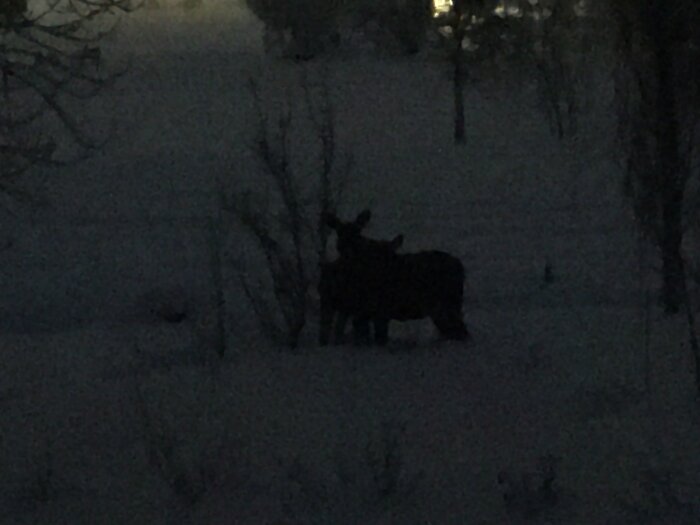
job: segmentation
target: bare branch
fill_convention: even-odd
[[[319,108],[311,104],[311,89],[302,81],[307,109],[314,133],[311,138],[319,147],[318,179],[316,185],[307,175],[303,179],[294,171],[299,167],[294,161],[292,136],[298,131],[296,118],[290,103],[274,118],[270,118],[263,108],[261,90],[257,82],[250,79],[249,88],[258,125],[251,148],[258,159],[264,181],[261,187],[268,187],[278,207],[270,210],[267,201],[254,203],[254,198],[262,196],[263,190],[238,192],[228,199],[223,199],[224,205],[232,213],[251,235],[264,259],[269,280],[268,287],[257,291],[258,295],[269,292],[278,310],[273,311],[265,298],[252,296],[257,292],[246,281],[243,287],[264,330],[271,335],[284,334],[286,343],[291,349],[296,347],[305,324],[309,307],[309,291],[316,265],[309,263],[309,247],[322,245],[325,249],[325,241],[317,242],[326,233],[315,218],[321,216],[319,208],[324,209],[336,202],[336,186],[331,179],[331,171],[335,171],[335,132],[333,128],[332,110],[326,88]],[[304,188],[310,181],[313,189],[311,199]],[[245,280],[243,273],[239,271],[239,279]],[[323,253],[319,252],[319,260],[323,260]],[[348,161],[346,169],[352,166]]]
[[[39,7],[33,5],[35,12],[30,15],[23,0],[13,0],[19,7],[17,11],[8,11],[4,5],[0,16],[0,75],[3,103],[0,109],[0,179],[9,180],[37,164],[51,164],[58,165],[81,161],[92,151],[102,146],[107,139],[97,140],[89,130],[88,124],[76,114],[70,101],[86,100],[96,96],[110,86],[125,70],[120,70],[110,74],[99,71],[100,57],[99,41],[112,30],[116,23],[104,23],[105,17],[120,10],[129,11],[136,6],[131,0],[51,0]],[[63,128],[59,136],[42,133],[46,119],[57,121]],[[76,147],[70,158],[58,159],[58,144],[71,142]],[[0,190],[9,191],[6,184]]]

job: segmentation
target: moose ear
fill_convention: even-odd
[[[395,238],[390,241],[390,246],[393,251],[395,251],[400,247],[402,246],[404,238],[405,237],[401,234],[402,235],[397,235]]]
[[[371,218],[371,214],[370,210],[366,209],[359,213],[354,222],[356,226],[360,229],[364,228],[369,222]]]
[[[332,229],[336,230],[340,223],[339,219],[332,213],[328,212],[324,212],[322,215],[322,222]]]

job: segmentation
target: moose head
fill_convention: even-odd
[[[337,250],[341,258],[353,258],[359,256],[374,255],[378,253],[389,255],[395,252],[403,244],[403,235],[398,235],[393,239],[389,241],[380,241],[363,237],[362,232],[371,219],[371,212],[367,209],[358,214],[354,221],[346,222],[340,220],[337,216],[332,213],[325,213],[323,216],[323,222],[329,227],[335,231],[337,235]]]
[[[368,339],[370,321],[375,327],[375,333],[378,340],[386,339],[386,335],[388,321],[374,318],[372,313],[376,308],[372,299],[376,294],[368,293],[368,289],[376,290],[381,288],[386,277],[383,269],[390,265],[403,241],[403,235],[399,235],[391,240],[381,240],[366,238],[361,234],[371,217],[370,210],[364,210],[353,221],[345,222],[332,213],[324,213],[321,221],[337,233],[336,247],[340,257],[335,261],[322,265],[319,291],[321,298],[321,327],[320,342],[327,345],[333,325],[335,328],[335,343],[342,341],[345,324],[348,318],[352,318],[356,341]]]

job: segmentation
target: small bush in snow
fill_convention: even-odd
[[[148,463],[165,484],[177,502],[187,508],[194,506],[215,486],[226,477],[227,463],[230,441],[222,422],[211,414],[215,391],[214,378],[207,378],[204,385],[192,384],[185,398],[171,399],[161,393],[154,397],[155,401],[149,403],[144,396],[143,388],[139,383],[135,387],[135,406],[140,425]],[[206,391],[200,393],[205,397],[200,400],[197,390],[198,385]],[[180,389],[172,395],[181,396]],[[157,402],[159,407],[151,406]]]
[[[286,519],[293,523],[304,523],[324,525],[331,523],[339,524],[403,522],[389,518],[398,515],[408,506],[422,478],[422,473],[412,477],[408,476],[402,444],[405,426],[384,422],[367,440],[366,445],[349,453],[347,442],[336,450],[335,469],[331,477],[313,470],[296,458],[285,468],[285,490],[283,498],[282,510]]]
[[[46,448],[42,454],[31,481],[27,489],[27,497],[41,503],[48,503],[57,493],[53,454],[51,440],[47,437]]]
[[[671,469],[649,468],[642,472],[638,487],[628,496],[623,499],[620,503],[625,519],[624,523],[639,525],[666,523],[672,523],[676,525],[692,525],[700,523],[700,506],[697,502],[698,487],[691,487],[684,483],[682,473]]]
[[[517,472],[507,469],[498,473],[497,480],[502,492],[503,501],[507,512],[511,515],[527,520],[536,519],[549,512],[559,503],[560,493],[556,485],[557,477],[557,465],[560,459],[548,453],[539,459],[537,468],[532,472]]]
[[[137,315],[156,322],[179,323],[186,319],[190,309],[190,299],[183,288],[175,287],[170,288],[160,287],[152,289],[145,293],[139,298],[137,306]]]
[[[78,493],[79,489],[71,484],[61,472],[56,469],[55,445],[52,438],[47,436],[42,444],[38,444],[37,449],[34,453],[34,465],[16,491],[5,492],[6,501],[16,505],[17,509],[23,511],[29,511],[34,510],[44,505],[53,503],[60,497],[72,492]]]
[[[405,426],[395,426],[385,422],[381,426],[379,435],[367,443],[366,450],[366,463],[371,473],[379,501],[395,494],[399,486],[399,481],[404,466],[402,450],[398,441],[405,431]]]

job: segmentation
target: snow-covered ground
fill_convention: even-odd
[[[233,272],[227,265],[230,346],[223,362],[209,354],[214,320],[207,220],[216,210],[218,179],[240,189],[261,187],[259,168],[249,149],[255,118],[247,82],[252,75],[276,101],[288,92],[296,115],[304,114],[299,92],[300,65],[263,58],[259,48],[259,24],[240,7],[205,1],[205,8],[189,19],[176,9],[143,11],[124,23],[108,44],[111,56],[134,52],[132,71],[88,116],[116,116],[116,135],[102,153],[71,169],[33,174],[27,180],[50,204],[31,214],[21,208],[3,216],[1,237],[15,242],[2,254],[3,292],[0,302],[0,523],[5,524],[499,524],[512,523],[593,524],[700,523],[700,426],[693,391],[692,364],[682,319],[664,319],[654,306],[646,323],[644,283],[657,284],[650,270],[642,271],[635,230],[619,192],[619,173],[609,155],[613,127],[605,96],[595,97],[583,120],[580,142],[571,156],[552,138],[536,106],[533,88],[516,80],[485,80],[467,92],[467,145],[452,146],[450,76],[433,58],[399,59],[345,56],[306,67],[310,79],[323,74],[334,96],[339,143],[356,161],[341,213],[349,217],[368,206],[374,213],[367,235],[384,238],[404,232],[406,252],[439,247],[460,257],[467,268],[465,319],[474,336],[468,345],[438,341],[430,322],[393,323],[389,348],[317,347],[313,318],[296,355],[275,347],[260,334]],[[180,324],[163,323],[150,309],[162,298],[187,306],[189,316]],[[225,240],[227,260],[255,250],[233,220]],[[543,482],[540,464],[554,464],[552,490]],[[645,394],[645,370],[651,370],[651,397]],[[551,264],[553,281],[544,283],[544,265]]]

